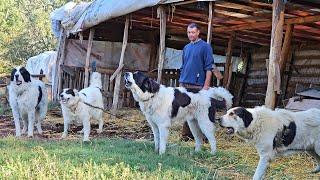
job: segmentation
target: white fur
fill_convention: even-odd
[[[19,76],[17,81],[16,77],[9,83],[11,84],[7,87],[9,92],[9,103],[11,107],[14,119],[16,132],[16,136],[19,137],[27,132],[28,137],[32,137],[33,133],[34,125],[36,125],[38,133],[42,134],[41,122],[45,119],[47,111],[48,105],[48,100],[47,91],[45,85],[42,81],[32,79],[31,82],[25,82],[22,76],[19,71],[22,67],[16,67],[17,72],[14,75]],[[42,95],[41,100],[38,105],[39,87],[41,87]],[[22,120],[23,124],[23,128],[21,133],[20,120]],[[18,86],[18,81],[20,84]]]
[[[252,114],[253,120],[250,125],[246,128],[241,118],[231,114],[234,112],[235,108],[229,110],[221,119],[221,126],[226,127],[233,128],[236,135],[254,145],[257,150],[260,157],[259,163],[256,169],[253,179],[261,179],[264,177],[270,161],[271,161],[278,156],[289,155],[297,152],[306,151],[316,159],[318,165],[314,172],[320,172],[319,162],[320,164],[320,109],[311,109],[306,111],[294,112],[282,109],[278,109],[274,111],[264,107],[257,107],[252,109],[246,109]],[[296,135],[291,144],[287,146],[278,147],[273,149],[273,140],[278,131],[284,126],[288,126],[290,122],[294,122],[296,125]]]
[[[100,109],[94,108],[87,105],[85,103],[89,104],[95,107],[104,108],[102,94],[100,90],[102,86],[101,79],[101,74],[97,72],[93,72],[91,76],[90,82],[90,86],[87,88],[85,88],[78,92],[78,91],[74,89],[75,96],[66,93],[68,88],[64,89],[60,95],[61,99],[60,101],[63,115],[64,119],[64,131],[61,138],[66,138],[68,132],[69,124],[73,123],[76,121],[83,124],[83,130],[84,136],[83,141],[89,141],[90,127],[90,120],[97,120],[99,123],[99,127],[97,130],[98,134],[102,132],[103,124],[103,111]]]
[[[128,77],[126,77],[126,81],[133,84],[125,86],[132,91],[134,99],[139,102],[140,109],[142,111],[151,127],[154,137],[155,151],[162,155],[166,150],[166,146],[169,134],[169,129],[174,121],[182,122],[187,121],[191,131],[195,138],[195,152],[200,150],[203,138],[203,133],[207,138],[211,146],[211,153],[215,155],[216,149],[216,140],[214,135],[215,131],[215,125],[209,120],[208,111],[211,104],[209,99],[212,98],[225,99],[229,106],[232,101],[232,95],[226,90],[222,88],[212,88],[209,90],[202,90],[197,93],[191,93],[182,87],[175,88],[186,94],[191,98],[191,103],[185,107],[180,107],[177,116],[171,119],[172,104],[174,97],[174,88],[161,85],[160,86],[159,92],[155,93],[143,92],[138,86],[133,78],[133,74],[128,72]]]

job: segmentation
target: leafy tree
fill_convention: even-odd
[[[24,63],[27,59],[44,51],[55,49],[56,41],[53,36],[51,30],[50,13],[56,8],[61,6],[67,2],[67,0],[2,0],[0,3],[0,68],[0,74],[5,72],[11,66]]]

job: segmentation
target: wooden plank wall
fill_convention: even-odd
[[[294,47],[293,56],[286,65],[285,75],[288,80],[287,82],[281,82],[285,84],[284,85],[281,92],[285,92],[280,98],[278,105],[283,106],[282,101],[291,97],[295,94],[295,89],[297,84],[304,85],[302,86],[308,87],[312,84],[318,86],[320,85],[320,47],[309,45],[311,46],[306,46]],[[252,107],[260,105],[264,105],[265,96],[267,87],[267,76],[266,59],[268,59],[269,54],[268,49],[264,48],[263,49],[259,49],[252,52],[252,61],[249,65],[247,77],[247,81],[245,87],[243,96],[242,96],[240,105],[247,107]]]
[[[62,88],[74,88],[79,90],[84,87],[84,68],[70,67],[66,67],[70,70],[67,72],[63,67],[62,84]],[[102,81],[104,101],[105,108],[109,110],[112,106],[113,95],[114,85],[114,81],[110,83],[110,77],[115,70],[116,69],[105,69],[101,72],[102,76]],[[121,82],[119,98],[119,107],[136,107],[136,103],[135,103],[133,98],[131,92],[124,87],[124,83],[122,80]],[[163,71],[162,84],[169,86],[175,87],[179,85],[178,81],[179,75],[179,70],[169,69],[164,69]],[[156,80],[157,76],[157,71],[152,73],[148,73],[148,76]]]

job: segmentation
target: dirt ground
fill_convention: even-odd
[[[102,134],[98,134],[96,130],[98,127],[98,122],[91,122],[91,129],[90,138],[105,137],[119,137],[127,139],[150,139],[152,136],[151,131],[147,123],[144,118],[138,110],[132,109],[123,109],[118,112],[117,117],[112,116],[106,113],[104,115],[104,126]],[[58,114],[60,114],[58,110],[49,111],[46,118],[42,124],[43,134],[41,135],[37,133],[35,128],[34,134],[34,138],[38,139],[59,140],[63,131],[63,118]],[[15,128],[14,124],[13,117],[6,115],[0,115],[0,137],[15,136]],[[76,133],[82,129],[82,125],[72,125],[67,138],[72,139],[82,138],[82,134]]]

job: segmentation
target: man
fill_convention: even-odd
[[[213,53],[211,46],[200,38],[199,39],[200,31],[199,26],[195,23],[190,23],[187,28],[187,35],[190,41],[190,43],[186,45],[183,49],[182,61],[182,65],[180,71],[179,85],[188,89],[198,90],[203,89],[207,90],[210,87],[212,75],[212,69],[217,79],[222,79],[222,76],[218,69],[214,66]],[[184,123],[182,134],[182,139],[185,140],[192,138],[192,134],[187,124],[188,123]]]

